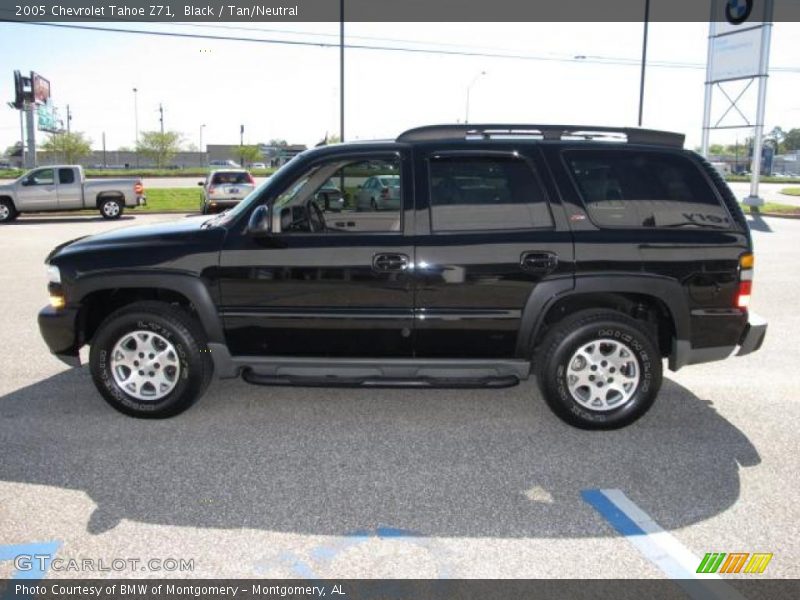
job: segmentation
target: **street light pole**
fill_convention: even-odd
[[[163,136],[164,133],[164,111],[163,106],[160,102],[159,106],[160,120],[160,131]]]
[[[134,97],[134,108],[135,130],[135,147],[136,163],[137,169],[139,166],[139,151],[138,147],[139,141],[138,113],[138,90],[135,86],[133,89]]]
[[[345,82],[344,67],[344,21],[345,17],[344,10],[344,0],[340,0],[340,142],[345,142],[345,93],[344,86]]]
[[[67,118],[67,122],[66,126],[68,135],[71,131],[71,123],[72,117],[69,104],[66,105]]]
[[[204,154],[203,149],[203,130],[206,126],[206,124],[201,124],[199,131],[199,149],[201,153],[202,154],[200,155]],[[205,159],[201,156],[201,158],[203,162],[204,165],[205,163]]]
[[[638,125],[640,127],[642,126],[643,118],[643,104],[644,96],[645,74],[647,53],[647,49],[649,22],[650,0],[645,0],[645,10],[644,21],[643,42],[641,66],[640,87],[639,102]]]
[[[465,124],[469,123],[470,97],[471,89],[480,77],[486,75],[486,71],[481,71],[475,76],[467,87],[466,95],[465,118]]]

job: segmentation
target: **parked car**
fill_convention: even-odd
[[[233,170],[229,169],[212,171],[205,180],[197,183],[203,188],[201,210],[204,215],[234,206],[254,190],[255,182],[251,174],[245,170]]]
[[[56,165],[32,169],[11,183],[0,186],[0,223],[5,223],[15,220],[20,213],[29,212],[67,211],[97,209],[104,219],[117,219],[122,215],[126,207],[132,208],[146,204],[146,198],[141,178],[117,179],[85,179],[82,167],[73,165]]]
[[[267,168],[265,163],[261,162],[251,163],[251,169],[265,169]]]
[[[232,160],[213,160],[209,162],[209,166],[214,167],[237,168],[241,168],[241,165]]]
[[[758,351],[768,324],[748,309],[753,283],[754,252],[747,222],[732,192],[709,162],[683,147],[684,135],[640,129],[530,125],[468,125],[418,127],[401,134],[395,142],[343,144],[312,149],[285,166],[245,201],[223,215],[112,231],[57,246],[46,259],[51,305],[39,312],[40,330],[51,351],[69,365],[80,365],[79,348],[88,343],[91,376],[102,397],[117,410],[139,417],[167,417],[184,411],[202,395],[212,378],[242,377],[251,384],[465,386],[503,387],[535,375],[545,401],[566,422],[586,429],[610,429],[630,424],[648,411],[661,388],[663,361],[672,369]],[[317,203],[318,191],[346,167],[366,161],[400,174],[395,211],[328,214]]]
[[[371,176],[366,179],[363,185],[359,186],[356,198],[356,206],[357,210],[370,210],[374,211],[383,210],[398,210],[400,205],[400,179],[399,175],[381,175],[379,176]]]

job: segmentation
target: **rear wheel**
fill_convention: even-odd
[[[132,304],[113,313],[101,324],[91,346],[90,367],[95,386],[111,406],[128,415],[144,418],[166,418],[180,413],[188,408],[203,394],[211,379],[213,367],[202,329],[194,319],[180,309],[162,302],[145,301]]]
[[[0,199],[0,223],[7,223],[15,220],[19,214],[14,205],[12,201],[7,199]]]
[[[544,339],[536,355],[534,364],[538,384],[549,406],[561,419],[574,426],[586,429],[614,429],[630,424],[645,414],[654,402],[662,382],[661,357],[653,335],[643,324],[621,313],[605,310],[589,310],[580,312],[553,326]]]
[[[118,219],[123,214],[124,206],[120,200],[116,198],[106,198],[99,201],[99,211],[103,218],[108,219]]]

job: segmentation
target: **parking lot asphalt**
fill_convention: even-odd
[[[111,561],[116,558],[194,560],[193,570],[168,572],[138,567],[106,572],[49,571],[47,576],[308,577],[583,577],[663,577],[665,572],[586,499],[586,490],[618,489],[692,557],[710,552],[769,552],[775,554],[763,577],[800,577],[800,505],[796,500],[800,414],[797,340],[800,336],[800,221],[763,218],[751,222],[757,255],[753,308],[771,324],[763,349],[750,356],[669,372],[654,408],[635,425],[615,432],[587,432],[569,428],[548,411],[533,381],[502,390],[452,390],[255,387],[240,381],[216,381],[196,407],[167,421],[142,421],[123,416],[106,405],[93,387],[87,368],[70,369],[49,355],[36,327],[36,313],[47,299],[43,260],[54,244],[116,227],[174,219],[165,215],[140,216],[132,213],[116,224],[97,218],[24,217],[0,230],[0,340],[0,548],[49,542],[55,557]],[[12,562],[0,560],[0,578],[12,574]]]

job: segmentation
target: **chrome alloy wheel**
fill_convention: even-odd
[[[7,205],[3,204],[0,204],[0,221],[4,221],[8,219],[11,216],[11,212]]]
[[[114,380],[127,394],[139,400],[154,401],[162,399],[174,389],[178,381],[181,367],[174,345],[162,336],[147,330],[138,330],[126,334],[117,342],[112,351],[110,365]]]
[[[119,215],[120,209],[119,204],[116,202],[110,201],[103,204],[102,209],[104,215],[108,217],[114,217]]]
[[[638,386],[640,378],[640,367],[638,359],[631,348],[618,340],[608,339],[599,339],[583,345],[571,357],[567,371],[567,380],[568,388],[574,400],[586,408],[596,411],[610,411],[623,405],[632,397]]]

